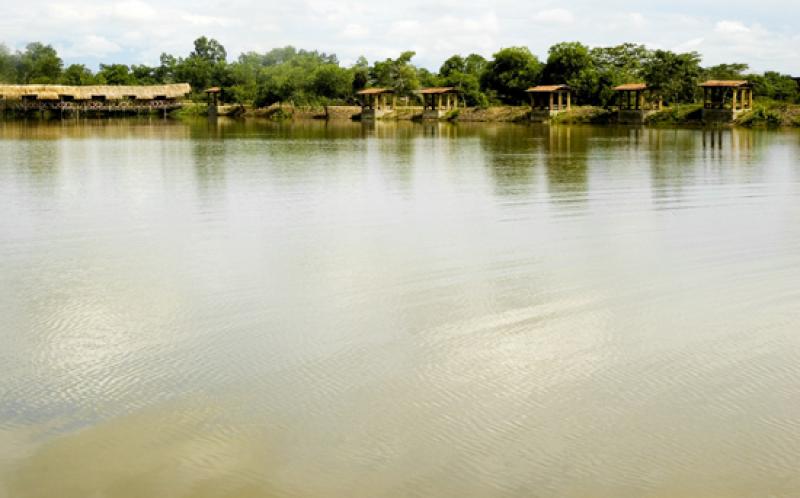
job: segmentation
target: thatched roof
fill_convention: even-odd
[[[701,87],[712,87],[731,88],[735,88],[746,87],[750,86],[750,82],[745,80],[710,80],[698,85]]]
[[[534,93],[550,93],[560,91],[570,91],[572,88],[565,84],[560,84],[556,85],[542,85],[528,88],[525,92]]]
[[[95,97],[103,97],[109,100],[117,100],[133,98],[141,100],[150,100],[160,97],[171,99],[183,97],[192,91],[190,85],[185,83],[176,84],[143,86],[113,86],[105,85],[83,86],[47,85],[0,85],[0,97],[9,100],[19,100],[23,97],[33,97],[39,100],[59,100],[61,96],[71,97],[76,100],[89,100]]]
[[[425,88],[421,89],[418,93],[423,95],[430,94],[441,94],[454,93],[458,93],[457,89],[453,87],[429,87],[431,88]]]
[[[643,83],[629,83],[614,87],[613,90],[618,91],[643,91],[648,89],[647,84]]]
[[[394,93],[394,90],[385,88],[366,88],[357,92],[358,95],[370,95],[390,93]]]

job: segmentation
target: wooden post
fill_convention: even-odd
[[[735,111],[737,110],[737,96],[738,90],[734,88],[732,94],[732,110]]]
[[[554,97],[552,92],[550,92],[549,95],[549,111],[551,112],[553,111],[554,101]]]
[[[748,89],[749,99],[749,107],[751,111],[753,108],[753,89],[751,88]]]
[[[396,94],[393,94],[392,97],[392,109],[396,111]]]
[[[571,91],[567,91],[566,95],[567,107],[567,111],[570,111],[571,109]]]
[[[458,101],[458,94],[454,94],[454,109],[458,109],[459,104]]]
[[[561,91],[557,92],[558,96],[558,109],[556,110],[560,111],[563,110],[563,95]]]

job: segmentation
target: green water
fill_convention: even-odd
[[[51,124],[0,123],[0,498],[175,497],[797,497],[800,490],[800,133],[502,125],[309,123],[166,122],[155,120]]]

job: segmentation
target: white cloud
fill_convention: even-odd
[[[191,14],[187,13],[181,15],[180,18],[184,21],[194,26],[214,26],[229,27],[240,23],[239,21],[225,17]]]
[[[158,14],[156,9],[149,4],[138,0],[124,0],[126,1],[117,2],[111,5],[110,10],[111,17],[124,21],[143,22],[151,21],[156,18]]]
[[[87,55],[94,57],[106,57],[121,51],[122,47],[116,43],[102,36],[94,35],[86,35],[65,50],[65,55],[72,54],[76,56]]]
[[[354,23],[350,23],[340,32],[340,36],[350,39],[361,39],[366,38],[369,34],[369,30],[365,27],[359,24]]]
[[[636,12],[638,13],[631,13],[626,16],[629,23],[638,28],[642,28],[647,24],[647,20],[643,14]]]
[[[716,23],[715,28],[715,32],[719,33],[728,34],[736,34],[747,33],[751,32],[751,29],[747,27],[742,23],[737,21],[732,21],[724,20]]]
[[[534,22],[549,24],[558,24],[565,25],[574,23],[575,17],[571,11],[563,8],[556,8],[554,9],[546,10],[536,13],[532,18]]]

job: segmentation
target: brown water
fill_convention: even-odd
[[[389,124],[181,124],[152,121],[0,125],[0,498],[177,497],[797,497],[800,490],[800,133],[616,128]]]

